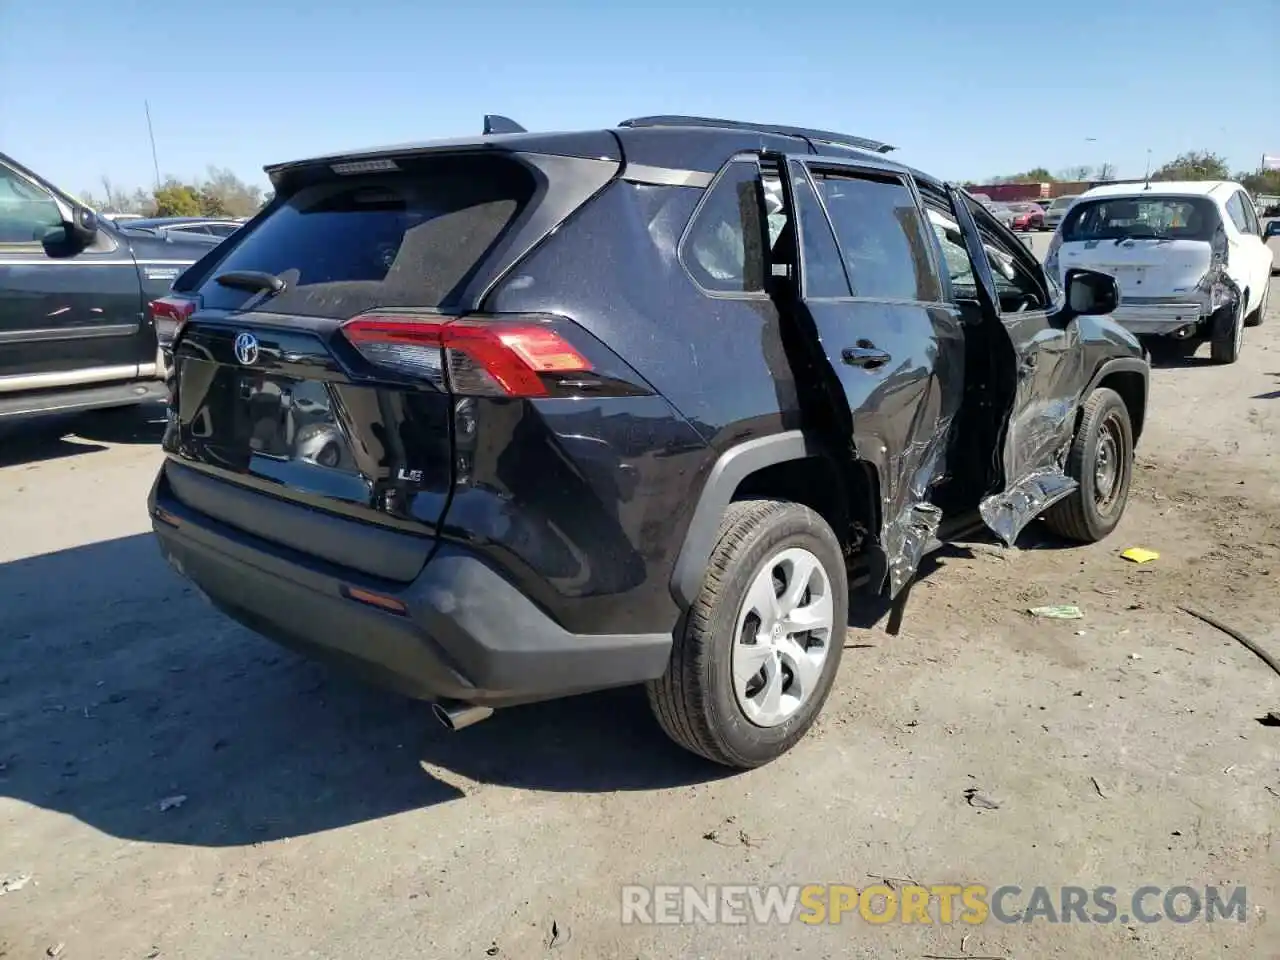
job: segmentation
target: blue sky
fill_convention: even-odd
[[[483,0],[445,4],[428,0],[362,0],[358,3],[116,0],[108,4],[49,0],[42,3],[0,3],[0,148],[70,191],[100,191],[101,175],[122,186],[149,186],[153,178],[143,102],[149,99],[162,175],[196,176],[212,163],[265,186],[262,165],[324,151],[478,132],[484,112],[506,113],[532,130],[608,126],[626,117],[654,113],[701,114],[825,127],[898,144],[901,158],[940,176],[975,179],[1037,167],[1114,162],[1122,175],[1142,175],[1149,147],[1155,165],[1187,149],[1209,148],[1227,156],[1233,169],[1255,168],[1263,152],[1280,155],[1280,0],[1235,0],[1215,7],[1200,0],[1080,0],[1070,3],[927,0],[881,4],[685,0],[649,3]]]

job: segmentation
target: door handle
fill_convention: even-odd
[[[847,347],[842,350],[842,359],[845,364],[871,369],[878,368],[891,360],[891,355],[877,348],[868,341],[859,341],[855,347]]]

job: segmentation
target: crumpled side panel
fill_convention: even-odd
[[[944,458],[953,418],[947,417],[938,419],[931,431],[923,431],[924,438],[910,445],[889,465],[888,476],[902,479],[896,488],[887,492],[881,540],[887,559],[890,597],[896,596],[914,576],[924,554],[935,537],[942,518],[941,509],[926,500],[930,487],[942,473],[945,466]],[[918,412],[923,413],[926,406],[922,404]]]
[[[1077,404],[1074,398],[1036,398],[1023,395],[1026,388],[1020,383],[1017,409],[1025,412],[1020,416],[1016,415],[1009,425],[1003,452],[1004,472],[1010,481],[1002,492],[987,497],[980,504],[980,512],[988,528],[1007,545],[1012,546],[1022,529],[1049,506],[1073,492],[1079,484],[1065,475],[1063,467],[1073,434]]]
[[[1061,468],[1048,468],[1027,476],[1005,492],[985,498],[980,505],[980,512],[988,528],[1007,546],[1012,546],[1023,528],[1046,509],[1078,488],[1078,483],[1063,472]]]

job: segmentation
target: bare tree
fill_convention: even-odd
[[[1086,181],[1094,178],[1094,167],[1090,165],[1077,164],[1063,168],[1058,175],[1058,179],[1069,181]]]

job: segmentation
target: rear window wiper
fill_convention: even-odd
[[[250,292],[269,292],[273,294],[277,294],[284,290],[286,285],[285,281],[276,275],[263,271],[250,271],[231,271],[223,273],[215,277],[215,282],[226,287],[244,290]]]
[[[1161,236],[1153,234],[1130,234],[1116,239],[1116,245],[1119,245],[1121,242],[1131,240],[1151,240],[1159,242],[1170,242],[1171,238]]]

